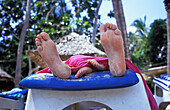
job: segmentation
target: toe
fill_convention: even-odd
[[[39,38],[39,39],[41,43],[45,41],[42,37],[40,33]]]
[[[38,34],[36,37],[40,40],[41,38],[42,37]]]
[[[40,41],[41,43],[41,36],[38,34],[36,39]]]
[[[113,29],[114,25],[112,24],[110,24],[110,29]]]
[[[111,28],[112,30],[116,30],[117,28],[117,26],[112,24]]]
[[[82,76],[84,73],[82,70],[80,70],[76,73],[75,78],[76,79]]]
[[[38,37],[37,39],[36,37],[35,41],[39,41]]]
[[[43,50],[42,46],[37,46],[38,51],[41,52]]]
[[[50,36],[45,32],[41,32],[40,35],[41,36],[43,40],[48,41],[46,40],[50,40]]]
[[[109,28],[110,30],[110,23],[106,23],[105,25],[108,31]]]
[[[101,24],[99,28],[100,33],[106,32],[106,29],[104,24]]]
[[[35,39],[36,43],[36,46],[40,46],[41,44],[40,40],[37,38]]]
[[[118,29],[117,29],[114,31],[116,35],[121,35],[121,31]]]
[[[37,40],[39,40],[41,42],[45,41],[44,40],[40,34],[38,35],[37,36]]]

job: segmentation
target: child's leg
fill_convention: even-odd
[[[84,75],[84,74],[88,74],[93,72],[93,69],[90,67],[84,67],[80,68],[77,72],[75,76],[75,78],[78,78]]]
[[[96,71],[101,71],[105,70],[105,66],[101,64],[100,64],[94,59],[90,59],[86,61],[91,65],[95,72]]]
[[[102,24],[99,29],[100,31],[101,40],[102,46],[103,46],[108,58],[109,62],[109,67],[110,71],[113,75],[114,76],[120,76],[124,75],[126,68],[125,62],[124,51],[123,42],[120,30],[117,29],[117,26],[112,24],[107,23],[105,24],[106,25]]]
[[[38,52],[39,52],[43,59],[46,63],[54,75],[55,76],[57,76],[61,78],[69,78],[71,74],[71,70],[70,67],[69,67],[63,63],[59,56],[59,55],[57,51],[56,46],[54,43],[50,38],[50,37],[47,33],[43,32],[38,35],[37,36],[36,40],[35,38],[37,49],[38,47]]]
[[[86,61],[92,66],[88,67],[83,67],[79,69],[75,76],[75,78],[78,78],[84,75],[84,74],[88,74],[93,72],[94,71],[101,71],[105,70],[105,66],[101,64],[100,64],[94,59],[90,59]]]

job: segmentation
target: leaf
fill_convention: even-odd
[[[38,1],[34,4],[37,6],[41,4],[42,2],[43,1]]]
[[[47,28],[46,27],[45,32],[48,32],[49,30],[49,28]]]
[[[51,28],[51,32],[55,32],[55,29],[53,28]]]

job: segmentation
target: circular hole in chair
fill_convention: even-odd
[[[92,101],[84,101],[76,103],[75,103],[68,106],[63,109],[64,110],[112,110],[110,107],[104,104],[98,102]]]

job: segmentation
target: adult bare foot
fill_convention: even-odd
[[[92,65],[90,66],[92,66],[94,70],[99,71],[105,70],[105,66],[101,64],[100,64],[94,59],[90,59],[86,61],[90,64]]]
[[[93,69],[89,67],[83,67],[79,69],[75,76],[75,80],[76,79],[84,75],[85,74],[87,74],[92,73]]]
[[[47,33],[43,32],[39,34],[35,40],[36,42],[36,44],[38,51],[42,57],[43,59],[46,63],[52,72],[54,76],[56,76],[62,78],[69,78],[71,74],[71,70],[68,66],[64,64],[60,58],[58,53],[57,50],[56,46],[52,40],[51,40],[49,35]]]
[[[110,72],[111,72],[113,76],[123,76],[126,70],[125,59],[124,54],[123,39],[122,41],[121,31],[117,29],[117,26],[112,24],[107,23],[105,24],[106,25],[102,24],[99,29],[100,30],[101,42],[104,49],[107,55],[109,62],[109,66]]]

